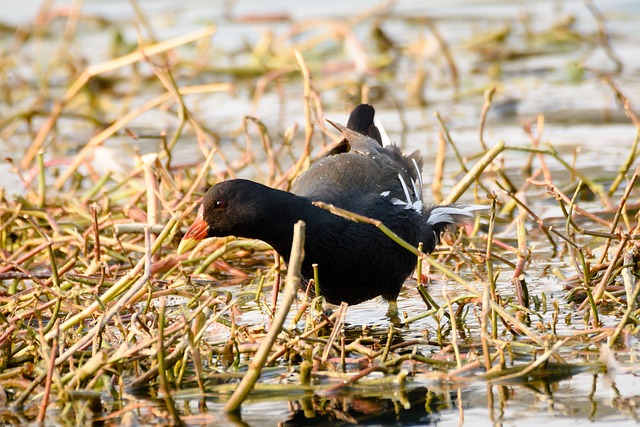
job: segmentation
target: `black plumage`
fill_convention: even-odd
[[[417,151],[405,157],[395,145],[383,146],[383,133],[374,123],[374,108],[367,105],[360,105],[352,112],[347,128],[334,124],[345,138],[332,150],[316,162],[295,181],[290,192],[274,189],[252,181],[236,179],[218,183],[206,193],[196,221],[184,238],[179,252],[200,238],[232,235],[263,240],[271,245],[288,261],[295,223],[300,219],[306,222],[305,256],[301,272],[304,284],[313,277],[312,264],[318,264],[320,292],[329,302],[355,304],[380,296],[390,301],[390,314],[395,314],[395,302],[403,284],[416,265],[416,256],[399,245],[371,224],[350,221],[315,205],[313,201],[321,201],[379,221],[413,246],[423,243],[423,251],[430,252],[434,249],[442,232],[448,225],[462,223],[474,217],[471,210],[462,206],[443,206],[425,207],[422,202],[421,159]]]

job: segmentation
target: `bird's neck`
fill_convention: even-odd
[[[262,217],[264,221],[257,227],[258,233],[253,236],[268,243],[282,256],[288,261],[290,255],[293,236],[294,225],[300,220],[305,222],[306,233],[316,233],[323,229],[330,229],[333,222],[340,218],[327,211],[313,205],[309,199],[286,192],[278,191],[270,195],[271,199],[269,205],[270,212],[266,212]],[[269,221],[274,217],[279,218],[279,221]]]

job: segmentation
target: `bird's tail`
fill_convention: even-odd
[[[487,210],[489,207],[478,205],[448,205],[444,206],[435,206],[431,207],[424,213],[427,218],[427,223],[439,232],[444,231],[448,225],[463,225],[472,222],[475,217],[475,212],[480,211]]]
[[[422,241],[424,244],[423,251],[429,253],[433,251],[440,240],[441,235],[448,227],[456,225],[463,225],[471,223],[475,217],[475,212],[488,209],[487,207],[478,205],[451,205],[437,206],[430,206],[425,212],[424,215],[428,227],[424,231],[425,234]]]

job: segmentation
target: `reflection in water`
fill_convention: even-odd
[[[290,403],[292,413],[287,421],[281,424],[288,427],[299,426],[349,425],[353,424],[364,425],[430,425],[440,420],[439,411],[450,408],[451,400],[447,395],[440,393],[434,393],[425,387],[421,387],[396,396],[395,399],[376,397],[325,397],[319,396],[307,397]]]
[[[380,396],[365,396],[343,395],[338,397],[308,396],[289,403],[291,413],[288,419],[279,425],[287,426],[358,425],[397,425],[402,426],[438,424],[440,422],[465,419],[465,410],[486,410],[490,419],[495,423],[514,421],[510,413],[514,408],[529,407],[532,402],[538,402],[550,412],[561,413],[566,416],[572,414],[567,405],[554,399],[554,391],[558,390],[560,381],[568,376],[551,374],[547,377],[534,379],[528,382],[508,385],[496,384],[478,384],[478,387],[448,390],[420,387],[407,391],[398,388],[392,398],[381,397],[384,393],[380,390]]]
[[[529,381],[508,384],[475,382],[462,388],[446,387],[446,383],[416,386],[409,381],[406,388],[399,386],[368,388],[362,385],[342,389],[340,395],[301,394],[297,386],[292,389],[283,383],[281,393],[254,391],[237,414],[224,414],[222,409],[228,397],[228,392],[220,393],[222,383],[208,387],[204,398],[195,384],[174,392],[175,405],[184,424],[190,426],[247,426],[255,427],[278,426],[345,426],[350,425],[391,426],[458,425],[462,423],[474,425],[480,420],[488,420],[481,425],[507,425],[530,426],[543,422],[557,420],[578,422],[587,420],[611,423],[628,421],[630,418],[640,420],[635,409],[640,402],[637,391],[639,384],[626,382],[622,377],[616,382],[592,371],[573,376],[554,374],[544,377],[533,378]],[[128,399],[121,401],[102,401],[103,409],[91,408],[92,414],[84,418],[96,422],[106,421],[144,425],[169,423],[169,418],[165,400],[160,398],[154,388],[129,390]],[[86,402],[75,407],[78,411],[86,406]]]

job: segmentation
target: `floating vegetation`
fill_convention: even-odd
[[[454,45],[445,31],[446,18],[395,10],[389,1],[349,18],[298,21],[287,15],[231,15],[219,19],[227,25],[268,24],[275,30],[252,34],[252,42],[217,43],[218,27],[207,26],[176,36],[161,37],[136,3],[137,27],[84,13],[78,1],[67,9],[45,2],[33,22],[21,26],[1,22],[0,80],[0,144],[5,151],[0,192],[0,384],[0,423],[57,422],[72,411],[77,424],[143,416],[164,424],[240,423],[239,409],[249,402],[287,400],[291,426],[313,419],[354,423],[373,418],[437,420],[437,413],[455,408],[463,418],[465,394],[472,389],[506,402],[506,387],[524,385],[535,396],[545,396],[535,384],[548,384],[583,372],[606,373],[613,383],[617,373],[634,371],[640,288],[638,150],[640,121],[627,93],[624,56],[617,53],[604,15],[588,0],[583,11],[596,27],[578,27],[579,16],[563,10],[557,22],[539,22],[526,13],[510,25],[489,19],[465,41]],[[427,153],[425,180],[436,202],[484,204],[488,211],[470,228],[449,232],[433,255],[416,252],[417,271],[400,296],[400,319],[392,324],[381,314],[349,317],[357,307],[340,306],[326,312],[322,299],[297,290],[296,249],[288,267],[264,242],[231,238],[203,241],[190,254],[176,255],[176,249],[206,188],[220,180],[244,176],[283,190],[339,138],[324,119],[338,120],[360,101],[374,104],[398,144]],[[620,123],[625,128],[613,169],[594,160],[582,164],[580,148],[545,139],[548,122],[565,123],[581,119],[580,113],[534,114],[522,121],[513,114],[519,102],[508,88],[507,76],[529,59],[552,57],[579,50],[585,52],[564,71],[570,84],[588,80],[612,96],[618,104],[605,113],[585,109],[585,117]],[[112,35],[108,46],[95,53],[80,37],[106,31]],[[462,120],[445,106],[461,100],[478,106]],[[505,122],[522,126],[502,141],[494,134]],[[635,396],[617,402],[636,420]],[[424,110],[434,111],[433,127],[425,130]],[[602,68],[594,67],[589,54],[602,51]],[[417,145],[428,139],[425,132],[439,136],[429,147]],[[225,410],[226,416],[206,409],[207,401]],[[400,38],[395,26],[420,37]],[[458,140],[458,127],[474,134]],[[197,411],[182,402],[202,402]],[[411,310],[401,304],[411,298]]]

